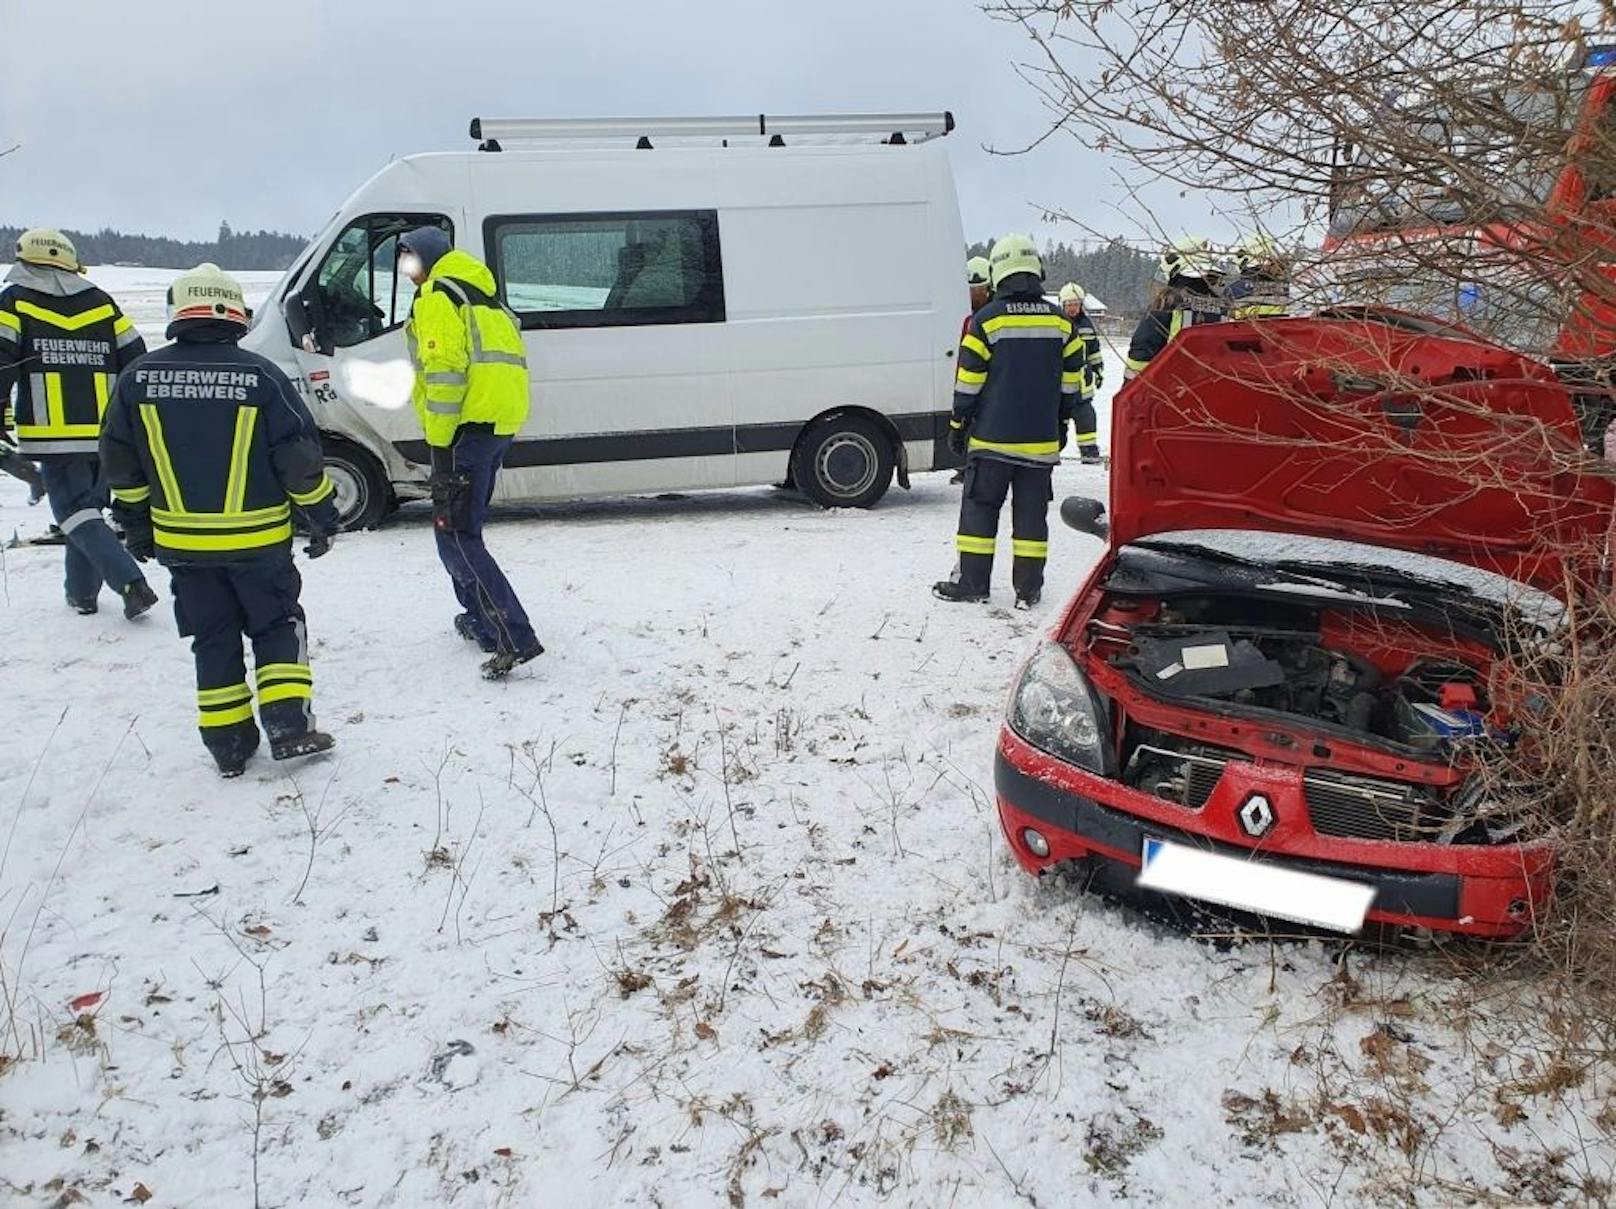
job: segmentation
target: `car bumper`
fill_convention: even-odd
[[[1097,858],[1139,868],[1146,836],[1372,886],[1376,892],[1367,918],[1376,922],[1488,937],[1509,937],[1524,931],[1550,896],[1553,850],[1542,844],[1482,847],[1403,842],[1340,840],[1316,835],[1298,821],[1257,844],[1240,833],[1234,814],[1251,787],[1234,784],[1198,810],[1183,808],[1056,759],[1030,745],[1007,728],[1001,734],[994,775],[1000,821],[1013,854],[1026,871],[1037,874],[1063,862]],[[1281,817],[1303,815],[1285,802],[1285,772],[1259,790],[1274,799]],[[1037,830],[1049,847],[1046,855],[1035,854],[1027,843],[1026,830]]]

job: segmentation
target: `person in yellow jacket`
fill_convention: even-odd
[[[492,656],[482,665],[484,678],[500,679],[544,651],[513,588],[483,541],[483,527],[499,471],[529,409],[529,381],[520,329],[513,316],[499,304],[491,270],[468,253],[451,249],[448,236],[438,227],[423,227],[400,239],[398,271],[418,287],[405,333],[416,377],[412,400],[431,451],[431,484],[437,547],[463,611],[454,620],[454,630]]]

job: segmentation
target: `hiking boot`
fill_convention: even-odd
[[[243,775],[249,761],[260,746],[260,736],[256,727],[247,722],[220,740],[215,740],[208,748],[215,761],[217,770],[221,779],[234,779]]]
[[[81,615],[92,615],[98,613],[98,603],[95,597],[76,598],[70,595],[65,598],[68,606]]]
[[[1015,605],[1016,610],[1026,611],[1037,607],[1041,600],[1041,592],[1017,593]]]
[[[476,645],[485,653],[492,654],[497,651],[497,643],[479,633],[469,613],[462,613],[455,616],[453,620],[453,627],[456,633],[467,641]]]
[[[519,651],[500,651],[481,665],[482,676],[486,680],[495,681],[504,679],[517,667],[530,661],[544,653],[544,648],[536,638],[531,645]]]
[[[953,603],[983,603],[989,599],[989,591],[974,589],[951,579],[934,583],[932,593],[939,599]]]
[[[270,745],[272,758],[277,761],[304,757],[330,750],[336,744],[333,736],[316,730],[293,735],[271,738]]]
[[[146,580],[142,578],[131,582],[123,591],[123,612],[126,619],[132,620],[144,613],[158,603],[159,597]]]

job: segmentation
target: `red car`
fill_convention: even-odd
[[[1566,584],[1596,584],[1613,514],[1613,484],[1581,463],[1572,397],[1543,364],[1396,312],[1356,311],[1317,318],[1209,325],[1185,330],[1115,402],[1109,518],[1098,500],[1065,500],[1066,523],[1106,538],[1106,550],[1013,686],[996,758],[1000,822],[1018,863],[1035,875],[1064,862],[1086,862],[1109,880],[1351,933],[1366,921],[1499,938],[1521,932],[1551,892],[1553,847],[1512,820],[1478,771],[1487,751],[1516,750],[1524,702],[1511,699],[1504,671],[1523,643],[1548,641],[1564,618]]]

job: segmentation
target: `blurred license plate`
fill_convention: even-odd
[[[1375,893],[1373,887],[1354,881],[1299,871],[1270,863],[1238,858],[1146,836],[1143,843],[1142,866],[1136,882],[1137,886],[1350,934],[1360,930]]]

